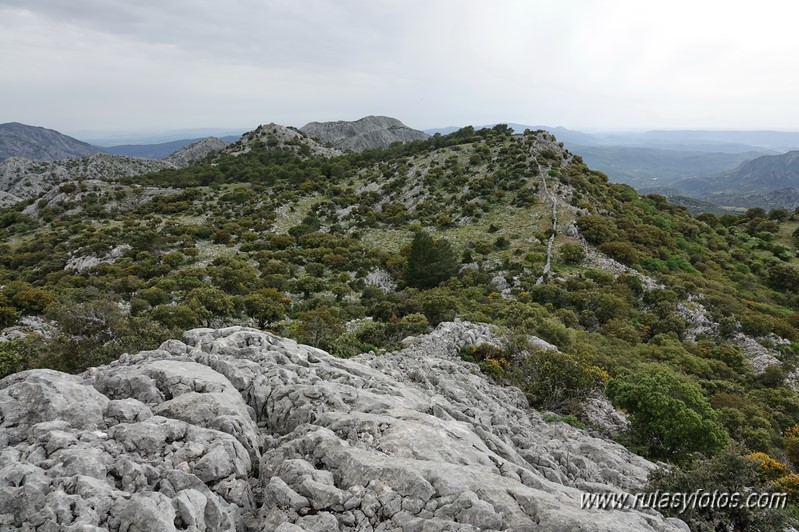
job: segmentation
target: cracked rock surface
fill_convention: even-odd
[[[82,531],[207,530],[256,531],[393,531],[562,530],[655,531],[688,530],[684,524],[653,512],[580,509],[582,492],[637,491],[654,465],[619,446],[562,423],[548,423],[530,409],[520,390],[492,385],[471,365],[456,356],[465,343],[495,342],[487,325],[458,322],[441,324],[432,334],[410,340],[404,350],[380,356],[363,355],[346,361],[265,332],[239,327],[188,330],[183,341],[169,340],[157,350],[130,355],[77,376],[35,369],[0,380],[0,530]]]

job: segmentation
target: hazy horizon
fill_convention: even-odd
[[[232,136],[253,130],[259,125],[269,123],[264,120],[255,125],[235,128],[222,128],[213,126],[181,129],[157,129],[159,128],[128,130],[121,129],[113,130],[78,130],[74,131],[58,130],[43,124],[25,124],[36,127],[43,127],[101,147],[125,144],[153,144],[163,142],[208,136]],[[743,129],[683,128],[627,128],[623,129],[601,128],[584,128],[547,124],[522,124],[517,121],[492,121],[486,124],[471,122],[460,124],[451,124],[429,128],[417,128],[410,124],[405,124],[416,129],[430,131],[430,130],[469,126],[482,127],[492,124],[513,124],[556,129],[560,127],[575,132],[593,135],[638,135],[650,132],[695,132],[751,133],[766,132],[799,134],[799,129],[755,129],[747,130]],[[288,126],[300,127],[304,124],[280,124]],[[402,117],[392,117],[398,119],[402,121]]]

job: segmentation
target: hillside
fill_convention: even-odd
[[[761,193],[766,193],[783,188],[799,188],[799,151],[791,151],[780,155],[764,156],[743,163],[736,168],[708,181],[705,191],[712,192]]]
[[[187,166],[193,162],[204,158],[211,154],[224,150],[230,143],[215,137],[208,137],[191,143],[179,149],[164,159],[165,162],[172,164],[178,167],[183,167]]]
[[[251,132],[245,133],[239,140],[228,147],[225,152],[233,156],[246,155],[254,149],[258,149],[263,146],[274,149],[284,149],[302,157],[320,156],[325,157],[333,157],[341,154],[340,150],[326,147],[315,140],[308,138],[307,134],[295,128],[270,123],[262,125]]]
[[[730,487],[745,476],[747,485],[768,492],[795,464],[791,428],[799,425],[799,375],[798,213],[752,209],[740,216],[693,216],[661,195],[640,196],[630,186],[613,184],[543,130],[514,135],[505,125],[478,131],[468,127],[446,135],[356,153],[328,149],[299,131],[269,123],[209,158],[185,168],[166,169],[113,182],[66,183],[31,203],[0,210],[0,369],[7,375],[27,368],[86,373],[70,383],[122,382],[128,370],[152,413],[199,422],[191,412],[209,412],[207,404],[160,406],[177,396],[149,366],[172,360],[208,365],[236,387],[237,413],[250,402],[267,433],[259,471],[273,473],[292,489],[270,487],[305,509],[294,493],[309,501],[352,488],[393,508],[386,492],[354,488],[357,478],[341,483],[336,461],[326,452],[360,445],[368,477],[372,463],[370,442],[379,441],[381,452],[406,459],[397,477],[424,470],[422,452],[389,426],[433,422],[428,416],[469,424],[479,439],[474,463],[442,468],[466,482],[477,462],[501,472],[496,485],[524,491],[517,483],[566,498],[572,489],[605,491],[611,476],[621,483],[631,470],[616,461],[607,477],[581,478],[579,471],[601,471],[602,458],[595,453],[563,471],[563,458],[544,450],[532,433],[543,430],[559,442],[587,437],[562,425],[563,421],[591,430],[611,450],[611,439],[651,461],[674,464],[675,476],[653,477],[649,489],[694,490],[696,471],[720,471],[712,489]],[[307,424],[266,427],[289,420],[273,408],[284,399],[274,394],[265,402],[254,398],[271,385],[254,376],[267,363],[262,346],[281,346],[269,354],[270,374],[285,378],[286,404],[304,405],[299,388],[314,381]],[[290,472],[273,471],[275,456],[308,461],[318,472],[301,490]],[[448,508],[436,517],[451,519],[449,506],[463,492],[472,508],[484,508],[494,488],[476,492],[471,483],[435,503]],[[515,434],[518,424],[495,413],[492,396],[499,403],[543,413]],[[227,344],[226,327],[256,327],[319,349],[337,358],[250,331]],[[245,493],[255,475],[242,470],[216,486],[225,493]],[[506,501],[485,522],[521,518],[527,503]],[[695,528],[718,518],[731,525],[744,517],[724,513],[679,515]],[[770,478],[747,456],[750,452],[768,453],[784,473]],[[575,515],[561,505],[534,511],[541,519],[569,522]],[[467,342],[451,340],[443,331],[468,321]],[[340,526],[350,517],[319,502],[311,518],[330,512]],[[203,326],[188,350],[168,341]],[[754,523],[791,517],[782,513],[745,513]],[[373,401],[358,398],[366,379],[383,395]],[[7,377],[0,388],[49,375]],[[222,451],[214,451],[199,471],[214,470]],[[319,449],[318,461],[299,457],[310,444]],[[443,450],[456,443],[431,438],[429,447]],[[159,495],[134,504],[172,505]],[[532,465],[554,486],[521,471]],[[431,345],[446,346],[446,357],[430,355]],[[232,421],[223,425],[238,434],[251,433]],[[402,342],[436,332],[415,347]],[[222,411],[233,412],[222,396],[213,399]],[[158,480],[171,471],[158,457]],[[222,343],[243,351],[228,359]],[[157,415],[148,423],[173,426]],[[639,488],[646,474],[632,473]],[[185,393],[211,390],[185,389],[166,378]],[[358,414],[363,403],[376,409]]]
[[[18,157],[41,161],[57,160],[72,157],[80,157],[102,152],[101,149],[53,130],[13,122],[0,124],[0,161],[13,157]]]
[[[35,161],[16,157],[0,162],[0,191],[12,195],[15,199],[8,199],[7,202],[24,200],[36,197],[59,183],[80,178],[108,180],[126,176],[143,174],[174,166],[171,163],[153,160],[103,154],[95,154],[90,156],[79,158],[69,158],[56,161]]]
[[[141,175],[167,168],[182,168],[213,153],[219,152],[225,149],[230,143],[214,137],[209,137],[184,146],[163,160],[158,160],[107,154],[97,154],[80,158],[71,158],[55,161],[35,161],[16,157],[0,162],[0,192],[6,193],[0,198],[0,205],[11,205],[17,202],[37,196],[49,190],[54,186],[66,181],[81,179],[109,181],[124,177]]]
[[[536,126],[508,123],[517,135],[527,130],[544,130],[554,135],[572,152],[581,156],[587,165],[606,174],[611,182],[630,184],[638,190],[646,190],[673,186],[679,182],[687,185],[679,188],[682,194],[695,192],[687,186],[692,181],[702,181],[708,176],[713,176],[732,169],[744,162],[774,152],[768,148],[758,144],[744,144],[743,141],[757,141],[783,139],[787,141],[795,137],[788,135],[757,135],[764,132],[752,132],[752,135],[736,134],[741,132],[720,132],[716,135],[700,131],[675,132],[661,131],[639,132],[615,132],[587,133],[560,127]],[[444,134],[456,131],[455,127],[425,130],[431,134]],[[493,124],[475,128],[492,128]]]
[[[397,119],[380,116],[368,116],[355,121],[312,122],[299,129],[309,136],[332,146],[340,150],[352,150],[358,152],[368,149],[387,147],[395,142],[406,142],[426,139],[427,135],[420,131],[409,128]]]
[[[669,186],[680,192],[717,205],[745,207],[780,208],[794,209],[799,207],[796,190],[799,190],[799,151],[791,151],[783,154],[763,156],[744,162],[733,169],[708,177],[695,177],[672,181]]]

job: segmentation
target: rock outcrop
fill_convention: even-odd
[[[341,150],[352,150],[357,152],[373,148],[386,147],[395,142],[404,142],[427,139],[428,135],[420,131],[412,129],[396,119],[382,116],[368,116],[355,121],[313,122],[306,124],[300,130],[310,136]]]
[[[65,159],[56,161],[37,161],[16,157],[0,162],[0,191],[6,192],[19,200],[35,197],[62,182],[79,178],[105,180],[148,173],[175,167],[171,163],[155,160],[105,154],[96,154],[86,157]]]
[[[432,334],[410,340],[402,351],[343,360],[316,349],[252,329],[237,327],[188,331],[183,341],[169,340],[157,350],[130,355],[75,377],[44,369],[24,372],[0,380],[0,530],[114,530],[358,531],[597,530],[619,531],[688,530],[682,522],[640,511],[582,510],[581,493],[637,490],[654,465],[619,446],[562,423],[548,423],[530,409],[520,390],[495,386],[455,355],[463,344],[495,341],[488,326],[458,322],[443,324]]]
[[[81,157],[101,152],[101,149],[50,129],[13,122],[11,123],[0,124],[0,161],[12,157],[19,157],[36,160],[56,160],[71,157]]]
[[[83,209],[82,202],[88,196],[100,197],[105,208],[109,210],[118,209],[130,209],[147,202],[158,196],[175,193],[177,189],[133,185],[124,194],[120,194],[119,187],[114,183],[93,179],[89,179],[78,182],[74,181],[66,182],[59,186],[52,187],[35,202],[24,208],[23,213],[33,217],[39,217],[44,209],[58,208],[65,215],[75,215]]]
[[[212,153],[221,151],[227,147],[229,143],[216,137],[206,137],[190,144],[176,151],[163,160],[178,167],[185,167],[195,161],[200,160]]]

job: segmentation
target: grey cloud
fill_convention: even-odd
[[[223,57],[232,63],[239,62],[277,66],[314,66],[322,69],[337,68],[342,64],[367,65],[382,62],[411,36],[410,26],[421,11],[419,2],[377,2],[365,1],[281,0],[266,2],[250,0],[234,0],[225,2],[200,0],[140,1],[134,3],[123,0],[75,0],[68,2],[57,0],[7,0],[5,4],[59,21],[147,43],[171,45],[204,57]]]
[[[503,121],[583,127],[720,127],[799,128],[799,114],[793,89],[799,85],[799,56],[788,52],[799,48],[799,36],[793,27],[799,5],[766,0],[755,11],[748,2],[676,0],[649,2],[634,0],[554,2],[547,0],[231,0],[0,0],[0,121],[13,120],[74,129],[142,127],[161,128],[250,126],[270,120],[296,125],[312,120],[354,119],[367,114],[391,114],[416,127]]]

